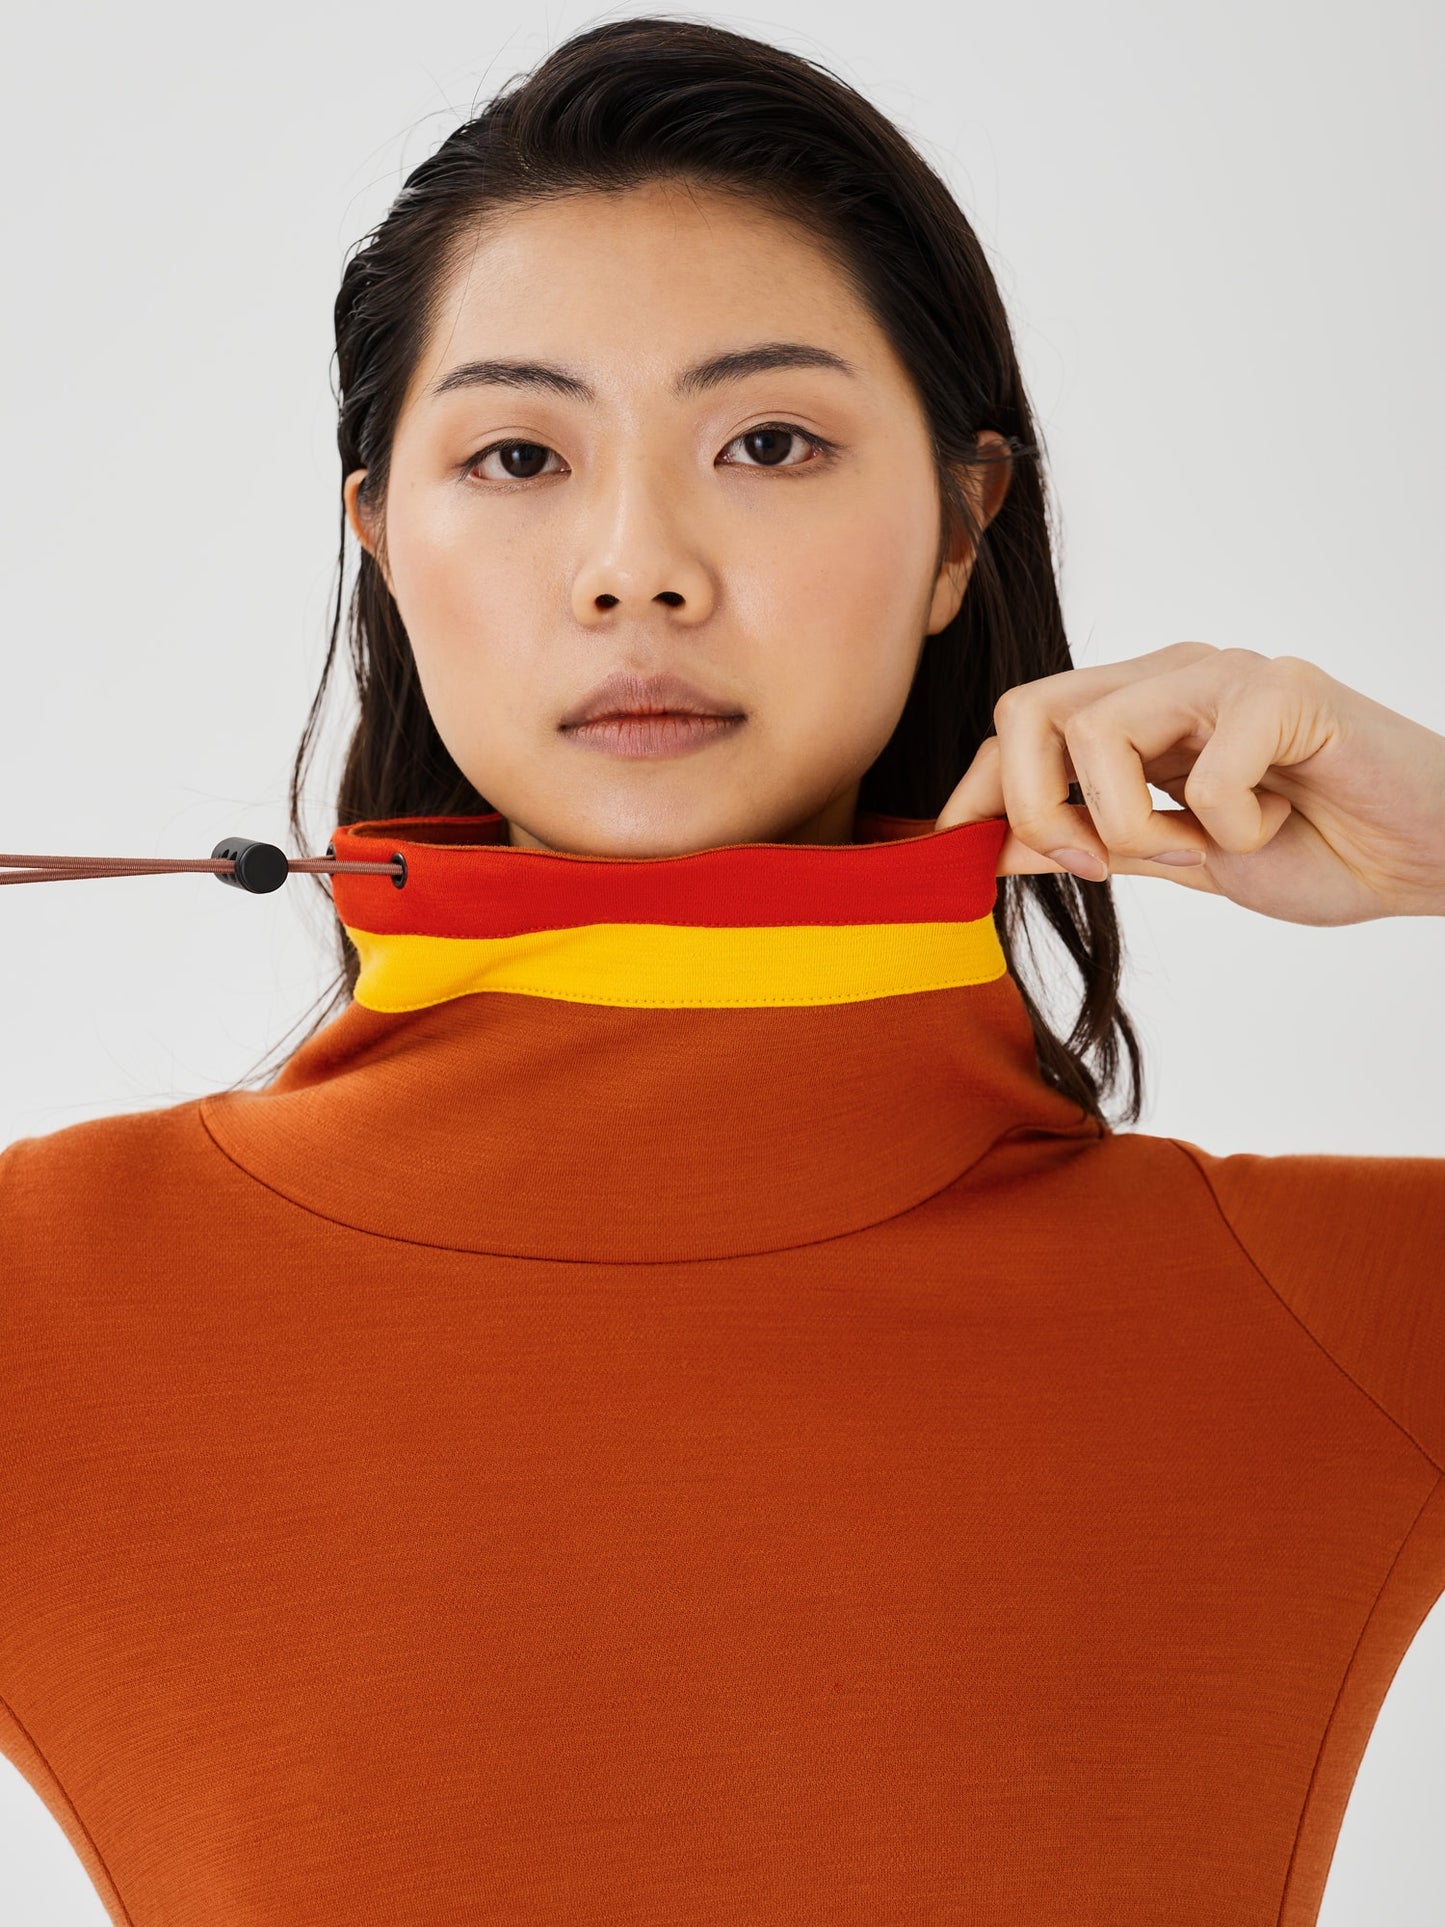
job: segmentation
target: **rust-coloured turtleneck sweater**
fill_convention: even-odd
[[[758,1927],[1304,1927],[1314,1921],[1351,1783],[1393,1672],[1445,1581],[1445,1159],[1211,1154],[1179,1140],[1106,1130],[1045,1084],[992,918],[1004,820],[951,828],[865,816],[849,845],[738,844],[662,859],[598,859],[511,848],[497,817],[358,824],[334,834],[338,858],[405,856],[406,876],[337,874],[333,895],[363,960],[354,1003],[293,1055],[273,1084],[22,1138],[0,1156],[0,1744],[62,1824],[116,1922],[133,1927]]]

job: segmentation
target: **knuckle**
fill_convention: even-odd
[[[1014,685],[1004,691],[995,704],[992,713],[993,719],[996,725],[1002,724],[1016,715],[1019,710],[1028,700],[1025,685]]]
[[[1097,702],[1077,709],[1063,720],[1061,727],[1065,740],[1071,747],[1075,745],[1085,746],[1101,742],[1107,734],[1107,716],[1101,712],[1101,705]]]
[[[1231,793],[1231,786],[1226,779],[1208,769],[1197,765],[1187,778],[1184,787],[1184,798],[1189,807],[1197,812],[1211,810],[1226,803]]]
[[[1323,674],[1318,665],[1299,657],[1288,654],[1269,659],[1269,666],[1281,680],[1297,683],[1318,678]]]

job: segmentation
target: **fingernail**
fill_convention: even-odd
[[[1148,859],[1155,862],[1173,865],[1195,865],[1203,863],[1205,859],[1204,853],[1192,850],[1180,850],[1176,851],[1162,852]]]
[[[1065,848],[1047,852],[1049,858],[1071,872],[1087,880],[1102,881],[1108,874],[1107,865],[1095,855],[1076,849]]]

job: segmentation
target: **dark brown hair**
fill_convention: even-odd
[[[993,706],[1008,687],[1072,668],[1055,578],[1052,522],[1036,436],[1001,298],[981,245],[948,187],[900,131],[863,97],[820,64],[717,26],[643,16],[580,31],[456,130],[410,174],[387,214],[348,258],[335,306],[341,476],[364,467],[363,502],[380,529],[397,415],[461,250],[493,212],[565,192],[622,190],[659,178],[742,192],[811,227],[851,280],[915,383],[930,425],[942,508],[942,551],[960,526],[979,549],[958,616],[926,643],[895,733],[860,782],[859,809],[935,818],[993,725]],[[1033,1026],[1041,1077],[1101,1119],[1126,1052],[1131,1080],[1122,1122],[1140,1116],[1142,1081],[1138,1041],[1118,998],[1123,950],[1110,886],[1047,873],[1000,879],[994,922]],[[411,647],[377,561],[364,548],[346,616],[358,707],[331,823],[410,815],[483,814],[491,809],[444,748],[424,700]],[[1082,980],[1081,1003],[1068,1035],[1058,1035],[1018,971],[1021,946],[1037,966],[1028,911],[1040,915]],[[342,627],[348,531],[345,509],[329,649],[294,762],[290,788],[290,826],[302,849],[301,790]],[[1001,507],[981,535],[956,470],[1007,459],[1013,472]],[[341,971],[307,1037],[352,993],[360,960],[337,919]],[[985,427],[1004,437],[1004,451],[977,441]]]

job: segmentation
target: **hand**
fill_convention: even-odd
[[[1384,707],[1299,658],[1186,641],[1119,663],[1065,671],[1008,689],[993,710],[997,734],[986,739],[937,820],[936,829],[1006,815],[1010,828],[1000,851],[998,875],[1073,872],[1099,881],[1110,873],[1158,876],[1227,898],[1270,917],[1306,924],[1342,924],[1389,916],[1445,914],[1445,736]],[[1158,862],[1162,852],[1203,852],[1193,867]],[[1151,784],[1183,807],[1155,809]],[[1067,803],[1069,783],[1078,782],[1087,808]]]

